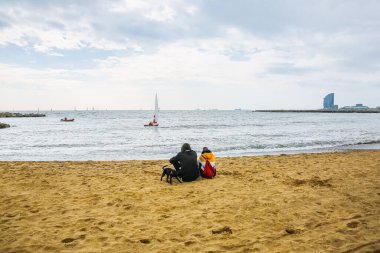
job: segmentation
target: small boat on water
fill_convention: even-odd
[[[159,126],[158,121],[158,113],[159,109],[158,104],[157,94],[156,93],[155,100],[155,112],[153,118],[153,120],[149,122],[150,123],[143,125],[147,127],[152,126],[157,127]]]
[[[73,119],[75,118],[69,119],[65,117],[66,118],[64,118],[59,121],[64,122],[72,122],[76,119]]]

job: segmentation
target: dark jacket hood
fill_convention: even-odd
[[[185,152],[187,150],[191,150],[191,148],[189,144],[188,143],[184,143],[181,148],[181,152]]]

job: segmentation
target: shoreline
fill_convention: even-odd
[[[210,252],[308,252],[312,249],[316,252],[374,252],[380,249],[380,189],[378,183],[380,179],[380,150],[286,155],[272,155],[217,158],[218,176],[212,180],[202,179],[183,184],[173,181],[173,186],[160,179],[163,165],[167,163],[161,160],[46,162],[0,162],[0,214],[0,252],[28,252]]]
[[[331,153],[341,153],[357,151],[380,151],[380,143],[364,143],[362,144],[358,144],[346,145],[328,148],[316,148],[301,150],[289,150],[285,151],[283,150],[279,151],[257,152],[249,152],[235,155],[231,154],[225,155],[221,155],[216,151],[213,153],[219,158],[228,158],[251,157],[269,156],[286,155],[308,154]],[[122,159],[114,160],[116,159],[106,160],[98,159],[76,160],[14,160],[0,160],[0,162],[76,162],[97,161],[101,162],[124,161],[168,161],[175,153],[162,158],[138,159]],[[199,155],[199,152],[196,153]]]

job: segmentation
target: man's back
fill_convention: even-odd
[[[191,150],[186,150],[180,152],[174,157],[170,159],[170,163],[174,163],[179,162],[181,167],[183,181],[193,181],[197,179],[199,175],[197,160],[197,155],[195,151]]]

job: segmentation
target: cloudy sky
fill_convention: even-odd
[[[154,105],[154,93],[158,93],[161,109],[232,109],[236,108],[257,109],[299,109],[321,108],[324,95],[335,91],[335,102],[341,106],[361,103],[371,106],[380,106],[380,0],[323,0],[315,1],[293,0],[159,0],[117,0],[113,1],[77,0],[0,0],[0,110],[89,108],[106,109],[152,109]]]

